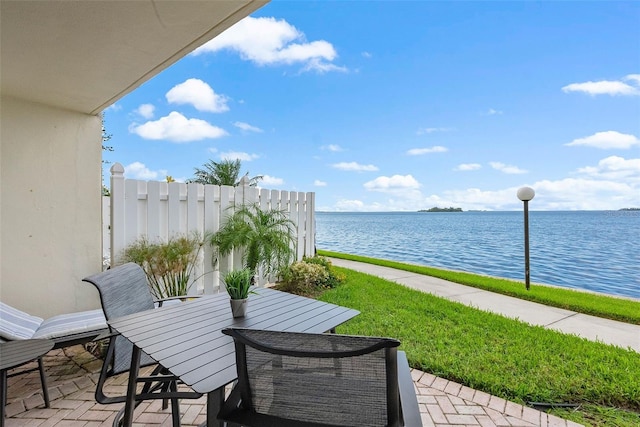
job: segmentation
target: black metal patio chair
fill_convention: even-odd
[[[82,279],[98,288],[106,321],[145,310],[155,309],[157,305],[161,306],[163,301],[154,301],[148,286],[146,276],[142,268],[134,263],[127,263]],[[163,409],[168,408],[167,399],[171,401],[172,411],[172,421],[174,426],[180,426],[179,398],[200,398],[201,394],[191,391],[178,391],[179,379],[171,374],[148,355],[142,351],[140,363],[140,367],[156,365],[150,375],[138,377],[138,382],[144,384],[140,393],[135,395],[136,405],[145,400],[163,399]],[[125,403],[127,395],[107,395],[103,389],[107,378],[130,370],[132,360],[133,346],[127,339],[113,332],[105,337],[110,339],[105,359],[100,374],[95,393],[96,401],[102,404]],[[113,426],[118,425],[123,415],[123,408],[114,421]]]
[[[418,404],[405,353],[396,351],[400,342],[394,339],[330,334],[313,334],[230,328],[222,331],[235,340],[238,381],[221,408],[218,418],[231,426],[326,427],[331,426],[421,426]]]

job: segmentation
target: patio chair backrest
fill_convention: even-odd
[[[254,416],[264,419],[287,419],[300,426],[314,423],[345,426],[397,426],[400,422],[399,398],[397,372],[397,347],[400,343],[395,339],[326,334],[314,334],[228,328],[222,332],[233,337],[235,341],[240,399],[240,408],[237,412],[249,418],[240,418],[238,425]]]
[[[107,321],[123,316],[155,308],[153,298],[147,283],[146,275],[141,267],[134,263],[127,263],[84,278],[83,281],[93,284],[99,291],[103,311]],[[110,374],[117,374],[128,370],[131,362],[132,344],[123,337],[117,335],[114,350],[114,358]],[[149,365],[155,363],[149,356],[142,353],[141,366]]]

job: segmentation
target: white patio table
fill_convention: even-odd
[[[224,387],[236,379],[235,352],[232,338],[223,334],[221,330],[228,327],[241,327],[270,330],[317,333],[334,332],[336,327],[359,314],[356,310],[266,288],[259,288],[250,298],[246,316],[242,318],[232,318],[228,295],[224,293],[203,297],[179,304],[138,313],[111,320],[108,325],[132,342],[134,346],[128,385],[128,396],[134,396],[141,351],[146,353],[197,392],[207,394],[207,426],[219,426],[217,415],[224,399]],[[131,426],[133,421],[134,400],[128,398],[124,409],[123,426]]]

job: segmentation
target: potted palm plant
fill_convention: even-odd
[[[226,290],[230,297],[230,303],[233,317],[243,317],[246,313],[248,302],[248,297],[251,292],[252,294],[251,288],[253,273],[250,269],[244,268],[246,269],[232,270],[223,275],[222,281]]]

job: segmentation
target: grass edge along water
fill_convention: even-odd
[[[531,289],[527,291],[523,283],[518,281],[475,274],[442,269],[419,265],[323,250],[317,249],[318,255],[349,260],[383,266],[430,276],[473,287],[510,296],[559,308],[565,309],[598,317],[640,325],[640,301],[628,298],[536,284],[532,284]]]

